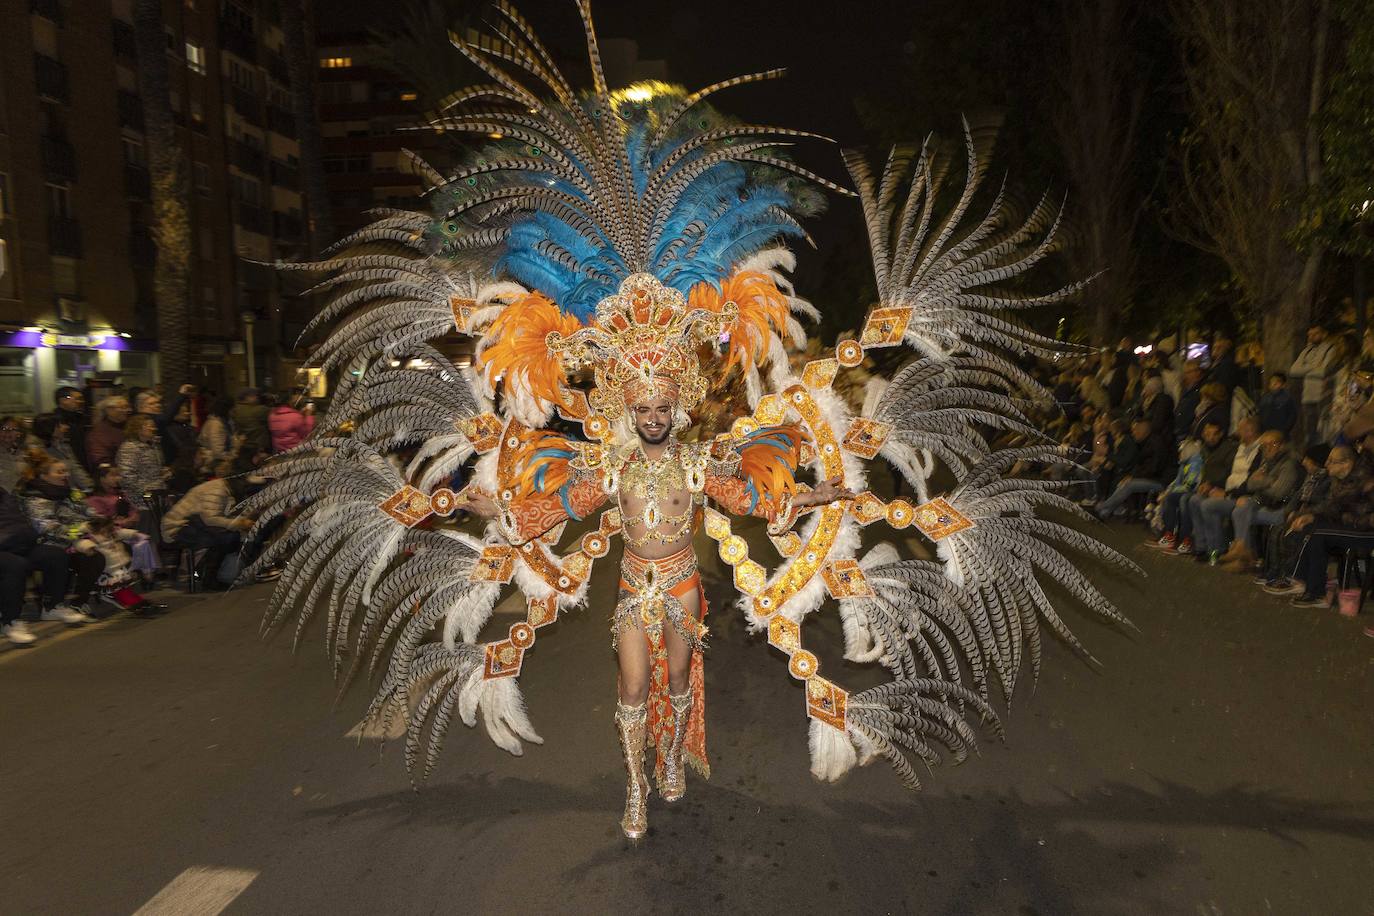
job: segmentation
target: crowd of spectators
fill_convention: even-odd
[[[240,575],[241,533],[253,523],[233,508],[266,480],[257,470],[271,455],[299,445],[314,429],[314,408],[300,389],[281,399],[249,388],[235,398],[217,397],[186,384],[169,397],[159,388],[104,392],[99,403],[89,404],[87,391],[64,386],[53,393],[54,411],[30,418],[0,417],[0,635],[16,645],[31,645],[36,639],[22,613],[31,585],[36,597],[37,619],[78,626],[123,610],[154,615],[163,607],[148,596],[159,586],[172,584],[183,557],[189,556],[187,586],[222,591]]]
[[[1079,501],[1104,519],[1125,515],[1146,521],[1153,530],[1147,544],[1165,553],[1245,575],[1270,594],[1288,596],[1297,607],[1329,607],[1339,598],[1359,604],[1359,565],[1374,547],[1374,332],[1336,332],[1320,324],[1308,329],[1306,345],[1285,371],[1266,371],[1258,344],[1236,345],[1226,334],[1214,334],[1180,347],[1171,338],[1147,347],[1124,339],[1114,351],[1062,368],[1052,382],[1062,416],[1059,434],[1065,453],[1079,460],[1046,470],[1051,476],[1077,478]],[[1336,575],[1329,579],[1331,561],[1336,560]]]

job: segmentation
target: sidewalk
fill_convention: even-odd
[[[61,622],[40,620],[37,604],[32,600],[26,602],[20,618],[27,623],[31,632],[37,637],[37,641],[27,646],[18,646],[0,636],[0,661],[7,661],[13,656],[26,654],[82,633],[103,629],[122,621],[135,620],[155,620],[160,616],[177,612],[202,600],[219,596],[225,592],[207,592],[189,593],[176,588],[161,587],[142,594],[152,602],[167,605],[168,609],[157,616],[143,617],[124,610],[117,610],[109,617],[79,626],[69,626]]]

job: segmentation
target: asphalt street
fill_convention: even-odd
[[[831,787],[809,777],[802,695],[781,658],[722,604],[729,592],[714,556],[705,562],[713,639],[707,663],[711,780],[690,780],[687,798],[671,808],[653,798],[648,840],[632,847],[617,831],[624,782],[612,725],[614,672],[606,626],[614,569],[598,570],[589,607],[542,631],[521,679],[534,724],[547,742],[515,759],[456,722],[428,786],[412,792],[395,742],[384,749],[346,738],[367,700],[357,687],[336,707],[319,628],[294,658],[287,638],[264,643],[256,635],[270,586],[184,600],[160,620],[121,619],[0,655],[0,913],[227,912],[234,913],[674,912],[1336,914],[1374,914],[1374,641],[1333,611],[1297,610],[1220,571],[1147,552],[1136,529],[1115,526],[1106,536],[1145,566],[1148,576],[1105,583],[1140,631],[1116,631],[1070,610],[1067,618],[1101,663],[1096,669],[1051,641],[1038,685],[1017,694],[1004,745],[988,739],[968,764],[934,769],[921,793],[906,792],[881,760]],[[838,623],[832,610],[809,623],[804,634],[828,674],[851,689],[872,682],[865,672],[839,662]],[[513,618],[497,614],[493,634]]]

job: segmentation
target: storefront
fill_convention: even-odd
[[[157,341],[116,334],[63,335],[34,330],[0,333],[0,414],[33,415],[54,409],[53,394],[58,387],[69,385],[84,389],[91,385],[100,386],[144,387],[155,384],[159,376]]]

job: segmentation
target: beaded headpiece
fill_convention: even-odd
[[[738,310],[733,301],[721,302],[718,308],[688,308],[686,297],[648,273],[635,273],[622,281],[618,293],[599,301],[593,323],[567,335],[559,331],[550,332],[546,339],[549,351],[560,357],[568,369],[591,365],[596,388],[587,397],[592,408],[613,421],[624,415],[625,408],[661,395],[690,411],[703,400],[708,386],[701,372],[698,351],[704,344],[718,340],[724,329],[735,319]]]

